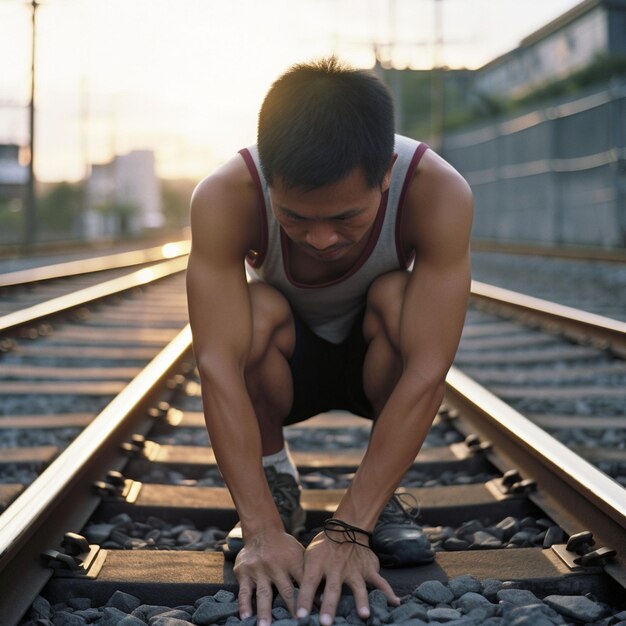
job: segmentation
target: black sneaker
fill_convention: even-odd
[[[372,549],[378,557],[382,567],[391,568],[420,565],[432,562],[435,558],[435,554],[420,525],[415,523],[420,511],[415,500],[415,506],[411,506],[406,503],[406,498],[414,498],[409,494],[405,492],[394,494],[381,513],[372,534],[370,544]]]
[[[274,466],[270,466],[264,469],[269,487],[286,532],[297,537],[304,531],[306,514],[300,505],[300,498],[301,488],[291,474],[277,472]],[[239,523],[227,534],[226,543],[221,547],[227,560],[234,560],[236,556],[243,546],[243,541],[240,523]]]

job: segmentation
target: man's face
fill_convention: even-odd
[[[285,189],[279,178],[269,190],[274,214],[287,235],[291,240],[313,258],[325,262],[335,261],[345,256],[367,236],[375,220],[382,195],[389,187],[390,171],[386,175],[381,187],[369,187],[361,168],[356,168],[346,177],[335,183],[313,190],[299,188]]]

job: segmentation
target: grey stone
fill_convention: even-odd
[[[515,534],[515,533],[520,527],[518,520],[511,516],[505,518],[496,524],[496,527],[501,529],[504,531],[504,535],[503,539],[507,540]]]
[[[502,587],[502,581],[495,579],[484,579],[481,584],[482,584],[482,592],[485,597],[491,601],[497,601],[497,593]]]
[[[149,621],[150,626],[193,626],[192,622],[184,619],[180,619],[175,617],[170,617],[163,615],[156,616],[156,617]]]
[[[92,605],[91,604],[91,598],[69,598],[67,601],[67,605],[71,608],[75,610],[83,610],[90,609]]]
[[[125,618],[129,617],[127,614],[117,608],[113,607],[104,607],[102,614],[102,616],[98,622],[98,626],[117,626]]]
[[[574,596],[553,595],[545,597],[543,602],[564,616],[575,618],[581,621],[590,622],[601,618],[605,613],[604,607],[584,596]]]
[[[181,545],[193,544],[202,540],[202,532],[194,529],[186,529],[179,533],[176,538],[178,543]]]
[[[454,598],[454,594],[440,582],[435,580],[426,581],[419,585],[414,591],[414,595],[434,606],[441,604],[449,604]]]
[[[405,622],[412,619],[427,620],[427,610],[422,605],[409,601],[393,609],[390,614],[390,623],[396,623]]]
[[[448,581],[447,586],[457,599],[458,598],[468,592],[480,593],[482,589],[482,586],[479,580],[473,576],[469,575],[461,575]]]
[[[106,523],[101,523],[97,524],[91,524],[85,528],[84,535],[90,543],[92,543],[100,545],[110,538],[111,533],[115,527],[114,524]]]
[[[298,620],[294,618],[290,618],[288,619],[284,619],[276,620],[272,622],[272,626],[298,626]]]
[[[509,543],[517,546],[521,546],[528,545],[532,544],[535,534],[533,531],[526,529],[517,532],[509,539]]]
[[[471,539],[472,543],[472,547],[480,549],[496,549],[502,547],[502,541],[496,537],[485,531],[478,531],[472,535]]]
[[[515,606],[526,606],[536,604],[541,604],[541,600],[535,596],[535,594],[530,591],[521,589],[502,589],[496,593],[498,601],[510,603]]]
[[[478,520],[470,520],[463,523],[456,532],[457,536],[461,536],[472,535],[477,532],[484,530],[484,525]]]
[[[336,615],[346,617],[356,608],[354,598],[352,595],[342,595],[339,600],[336,610]]]
[[[626,610],[618,613],[613,616],[615,620],[626,621]]]
[[[347,623],[357,626],[364,626],[366,622],[359,616],[355,608],[351,609],[345,616]],[[303,626],[301,623],[299,626]]]
[[[142,604],[135,608],[131,613],[132,616],[137,617],[147,622],[151,618],[171,610],[169,607],[158,605],[154,605]]]
[[[464,594],[454,602],[454,606],[459,609],[464,613],[468,613],[474,608],[491,604],[488,599],[481,594],[469,591]]]
[[[224,624],[224,626],[239,626],[241,622],[241,621],[238,616],[232,616],[228,617]]]
[[[98,619],[101,613],[99,609],[95,608],[87,608],[89,609],[78,610],[73,613],[76,615],[78,615],[84,619],[89,623],[93,622]]]
[[[41,596],[37,596],[31,605],[30,616],[33,619],[49,619],[51,616],[51,607],[49,602],[45,598]]]
[[[422,620],[418,618],[413,618],[411,619],[406,621],[402,623],[403,625],[404,626],[427,626],[427,622]]]
[[[561,623],[562,617],[548,606],[542,603],[529,605],[516,606],[509,603],[501,604],[502,616],[506,624],[518,620],[527,620],[530,626],[533,622],[546,619],[550,620],[554,623]]]
[[[548,618],[542,615],[537,615],[533,613],[519,615],[505,622],[511,626],[554,626],[554,622]]]
[[[481,624],[488,618],[498,616],[500,615],[501,610],[499,606],[489,603],[484,605],[473,608],[467,615],[479,624]]]
[[[52,620],[55,626],[85,626],[87,623],[87,621],[81,617],[74,614],[75,613],[68,612],[62,611],[64,612],[58,612],[53,615]]]
[[[257,620],[256,615],[252,615],[252,616],[240,621],[240,626],[256,626]]]
[[[382,608],[387,609],[388,607],[387,599],[385,595],[382,591],[378,589],[373,589],[368,595],[370,606],[377,606]]]
[[[207,626],[232,615],[237,615],[239,611],[239,605],[235,602],[204,602],[196,610],[192,617],[193,623],[202,626]]]
[[[131,615],[126,615],[122,620],[118,622],[118,626],[145,626],[146,622],[136,617]],[[98,621],[98,626],[100,623]]]
[[[189,621],[191,618],[191,614],[180,610],[173,609],[171,610],[167,610],[150,618],[149,623],[150,626],[154,626],[156,621],[160,619],[166,618],[180,620],[184,620]],[[161,625],[156,625],[157,626],[163,626]]]
[[[463,616],[458,610],[450,608],[442,607],[439,607],[428,610],[427,614],[428,614],[429,621],[433,621],[448,622],[454,620],[459,619]]]
[[[290,611],[286,608],[282,606],[278,606],[272,609],[272,616],[274,620],[282,620],[291,619],[291,615]]]
[[[114,592],[107,602],[106,606],[117,608],[125,613],[130,614],[141,605],[141,601],[136,597],[130,594],[118,590]]]
[[[456,537],[452,537],[443,541],[443,546],[446,550],[451,551],[461,551],[466,550],[470,547],[470,542]]]
[[[222,589],[213,595],[214,600],[217,602],[232,602],[236,601],[236,597],[234,593],[224,589]]]

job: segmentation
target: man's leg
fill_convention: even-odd
[[[408,282],[409,274],[403,271],[387,273],[375,280],[368,291],[367,304],[363,326],[363,333],[368,346],[363,368],[363,382],[364,390],[373,407],[375,417],[379,414],[400,377],[402,372],[402,362],[399,347],[400,321],[403,300]]]
[[[295,346],[295,333],[293,317],[289,304],[282,294],[272,287],[263,283],[253,283],[249,285],[252,311],[253,329],[251,346],[245,369],[246,385],[258,419],[264,456],[273,455],[284,448],[283,423],[290,410],[293,398],[292,379],[289,362]]]
[[[375,418],[379,415],[402,374],[402,363],[399,344],[401,310],[410,274],[398,271],[383,275],[374,282],[369,289],[363,331],[368,347],[364,363],[363,378],[364,390],[372,405]],[[373,532],[371,544],[383,567],[397,567],[418,565],[432,562],[435,553],[416,520],[420,512],[416,501],[412,507],[406,500],[406,496],[395,494],[383,510]]]

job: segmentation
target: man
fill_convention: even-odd
[[[460,174],[423,144],[394,134],[392,101],[384,85],[369,72],[344,67],[333,58],[292,68],[272,85],[259,114],[258,145],[243,151],[198,185],[192,199],[192,248],[188,271],[188,297],[196,358],[201,377],[206,421],[215,455],[238,512],[244,544],[235,561],[241,618],[251,617],[254,597],[259,626],[269,626],[274,585],[295,615],[305,617],[311,609],[318,586],[325,582],[319,622],[325,626],[332,623],[343,582],[351,588],[360,617],[369,616],[367,584],[381,589],[392,604],[400,602],[379,571],[379,560],[370,547],[392,565],[432,561],[431,547],[392,494],[415,458],[443,398],[444,380],[460,339],[470,283],[469,242],[472,211],[471,192]],[[298,500],[297,473],[283,439],[282,426],[331,409],[346,409],[376,420],[364,459],[332,518],[305,549],[291,533],[302,529],[302,512]],[[254,281],[247,283],[244,260]],[[294,580],[300,588],[296,604]]]

